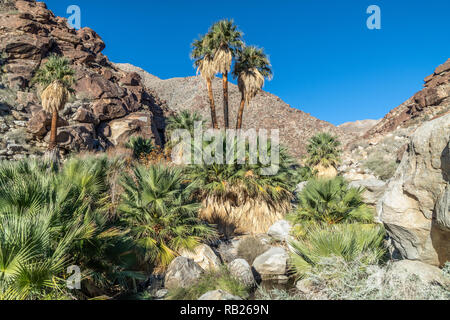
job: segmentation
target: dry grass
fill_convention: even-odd
[[[220,232],[227,236],[234,233],[239,234],[255,234],[267,232],[268,228],[286,215],[291,208],[290,200],[283,200],[276,204],[272,204],[262,199],[254,198],[240,198],[243,196],[236,187],[228,192],[225,196],[211,195],[207,196],[203,202],[203,209],[200,210],[199,217],[213,224],[217,224]]]

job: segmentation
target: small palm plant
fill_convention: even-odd
[[[83,298],[101,295],[114,295],[118,289],[127,289],[130,281],[140,279],[142,275],[131,270],[136,260],[131,249],[132,242],[117,227],[117,223],[109,211],[110,204],[108,174],[110,170],[109,161],[105,158],[89,158],[81,160],[69,158],[61,168],[48,171],[48,164],[35,160],[27,160],[11,163],[0,163],[0,297],[29,299],[44,298],[68,298],[64,280],[66,267],[72,264],[79,266],[82,271],[82,291],[77,291],[76,295]]]
[[[133,175],[125,175],[122,183],[124,190],[119,208],[123,224],[131,229],[131,235],[143,253],[144,261],[152,263],[158,267],[166,267],[182,249],[194,249],[202,240],[214,238],[215,234],[212,228],[201,222],[197,216],[200,205],[192,200],[192,192],[195,186],[191,183],[186,183],[180,170],[153,164],[150,168],[136,167]]]
[[[348,183],[341,177],[337,177],[333,179],[313,179],[308,182],[298,196],[298,207],[296,212],[290,216],[294,223],[307,224],[313,223],[332,225],[334,224],[359,222],[364,223],[369,223],[373,222],[373,209],[367,206],[363,201],[363,195],[364,189],[360,188],[349,187]]]
[[[330,226],[313,226],[309,228],[306,237],[290,242],[291,256],[291,264],[292,268],[298,277],[304,277],[311,269],[319,264],[323,258],[339,257],[348,262],[358,260],[363,261],[365,265],[374,264],[378,263],[385,253],[385,249],[383,243],[385,232],[384,228],[379,225],[342,224]]]
[[[216,73],[214,61],[214,49],[212,45],[212,39],[211,34],[207,34],[199,38],[201,39],[195,40],[192,44],[192,48],[191,57],[194,61],[194,66],[201,75],[206,81],[209,100],[210,104],[211,116],[212,125],[214,129],[218,129],[218,123],[217,119],[214,99],[212,87],[212,81]]]
[[[150,139],[146,139],[140,136],[132,136],[126,144],[125,146],[133,151],[133,157],[136,159],[140,159],[142,155],[143,156],[149,155],[155,148],[151,140]]]
[[[44,89],[41,95],[43,110],[52,114],[51,131],[49,146],[49,150],[55,149],[57,145],[56,136],[57,138],[57,129],[58,111],[63,109],[68,99],[75,80],[74,76],[75,72],[70,66],[69,60],[63,57],[56,55],[51,55],[46,63],[42,67],[38,69],[32,81],[34,83],[40,84]]]
[[[237,51],[237,58],[233,72],[234,77],[238,79],[238,86],[241,93],[241,101],[237,121],[236,128],[241,130],[245,104],[249,104],[251,100],[262,88],[264,84],[265,78],[272,79],[272,72],[270,62],[266,54],[260,49],[253,46],[249,46]]]
[[[222,74],[223,88],[223,96],[224,122],[225,128],[229,128],[228,87],[228,74],[231,70],[232,61],[236,55],[237,50],[243,47],[242,32],[238,30],[233,20],[224,19],[213,24],[209,32],[212,38],[212,45],[215,51],[213,62],[215,67],[215,71]]]
[[[318,171],[319,176],[330,177],[336,176],[337,173],[336,168],[340,162],[340,143],[337,138],[328,133],[319,133],[311,138],[307,147],[308,157],[306,161],[306,164],[311,167]]]
[[[189,131],[192,136],[194,131],[196,122],[200,122],[202,125],[204,121],[201,116],[196,112],[192,112],[192,113],[187,110],[182,111],[168,118],[167,123],[166,130],[170,133],[176,130],[185,130]]]

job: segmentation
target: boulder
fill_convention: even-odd
[[[92,113],[92,111],[84,107],[80,107],[76,112],[73,117],[73,120],[82,123],[91,123],[96,125],[99,123],[99,119]]]
[[[221,267],[221,262],[219,258],[209,246],[205,244],[200,244],[193,250],[195,251],[184,250],[179,254],[182,256],[191,259],[195,262],[202,268],[205,270],[217,270]]]
[[[195,284],[198,280],[204,271],[200,266],[191,259],[181,256],[174,259],[170,264],[167,270],[165,277],[165,288],[170,290],[181,287],[182,288],[187,288]]]
[[[270,227],[268,231],[268,235],[276,240],[281,241],[287,241],[290,235],[290,232],[292,228],[291,224],[287,221],[285,220],[282,220],[278,221]]]
[[[91,151],[97,148],[98,144],[98,140],[96,138],[96,134],[94,126],[91,124],[78,124],[74,125],[63,127],[57,129],[57,140],[58,146],[67,150],[84,151]],[[50,138],[50,132],[48,132],[46,137],[44,141],[49,142]]]
[[[412,137],[407,151],[393,178],[389,182],[385,193],[377,205],[378,218],[383,222],[395,248],[398,256],[404,259],[417,260],[437,266],[442,265],[450,259],[449,197],[450,159],[450,114],[425,123],[416,130]]]
[[[235,259],[228,265],[228,269],[231,275],[240,281],[247,286],[254,286],[256,282],[251,267],[245,259]]]
[[[381,199],[387,187],[387,183],[378,179],[368,179],[366,180],[353,181],[348,185],[351,187],[360,188],[364,188],[365,190],[363,194],[364,200],[365,203],[371,206],[376,206],[377,202]]]
[[[256,258],[253,263],[253,267],[258,273],[261,277],[262,280],[268,280],[285,278],[286,272],[287,267],[288,255],[284,249],[280,247],[273,247],[267,251]]]
[[[34,136],[40,139],[44,137],[51,128],[51,115],[43,110],[41,109],[39,112],[33,113],[31,117],[28,122],[27,127],[28,132],[32,133]],[[58,127],[69,126],[68,122],[61,118],[59,118],[57,123]]]
[[[216,290],[207,292],[201,296],[198,300],[243,300],[240,297],[232,295],[229,293],[220,289],[218,290]]]
[[[109,123],[109,134],[108,139],[115,147],[128,141],[131,136],[137,134],[145,138],[149,139],[153,139],[156,145],[162,145],[158,135],[154,135],[155,129],[152,122],[152,115],[149,113],[141,112],[137,112],[127,116],[123,118],[114,120]]]

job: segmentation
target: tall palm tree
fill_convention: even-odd
[[[194,61],[194,65],[197,69],[197,70],[206,81],[210,105],[211,113],[211,118],[212,124],[214,129],[218,129],[218,125],[215,107],[215,105],[212,87],[212,80],[216,73],[214,65],[214,52],[212,46],[212,39],[211,34],[206,34],[208,35],[201,36],[200,39],[196,40],[191,44],[193,48],[191,53],[191,57]]]
[[[52,113],[51,132],[49,146],[49,150],[54,150],[57,144],[56,140],[57,132],[58,111],[63,109],[68,99],[69,95],[72,90],[71,86],[73,85],[75,81],[74,77],[75,71],[70,66],[69,60],[63,57],[56,55],[51,55],[46,63],[38,69],[33,79],[33,83],[37,83],[43,86],[44,89],[41,95],[43,109],[47,112]]]
[[[238,79],[238,86],[241,93],[241,101],[237,119],[236,129],[242,129],[242,121],[245,104],[248,105],[251,100],[263,87],[265,78],[271,79],[272,73],[270,62],[263,50],[254,46],[243,47],[243,50],[238,50],[236,63],[233,72],[234,77]]]
[[[213,60],[216,72],[222,74],[223,88],[223,97],[224,119],[225,128],[229,128],[228,91],[228,74],[231,70],[232,61],[235,56],[238,49],[242,48],[243,44],[242,37],[243,36],[242,32],[238,30],[233,20],[224,19],[215,23],[210,29],[210,33],[212,37],[212,44],[215,50],[214,58]]]

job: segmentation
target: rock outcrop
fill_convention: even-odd
[[[398,107],[392,110],[378,123],[363,136],[368,139],[378,135],[384,135],[401,127],[415,126],[427,120],[442,116],[450,112],[450,58],[446,62],[436,68],[433,74],[424,79],[424,88]]]
[[[450,220],[449,209],[450,197],[450,114],[425,123],[412,135],[411,141],[399,167],[387,186],[387,190],[378,204],[377,209],[380,220],[384,223],[396,249],[396,253],[403,259],[418,260],[433,265],[439,266],[450,260]]]
[[[183,250],[180,254],[182,256],[193,260],[201,267],[205,270],[218,270],[221,266],[221,262],[219,258],[211,248],[211,247],[205,244],[200,244],[192,251],[187,250]]]
[[[0,150],[7,149],[9,144],[19,144],[23,146],[22,151],[4,155],[0,155],[0,159],[4,158],[11,159],[15,156],[35,154],[46,148],[46,137],[50,128],[50,116],[42,110],[39,98],[39,88],[32,87],[30,82],[38,67],[47,61],[50,54],[60,54],[69,59],[76,73],[75,93],[61,115],[58,139],[61,147],[70,151],[89,150],[101,150],[120,144],[132,134],[138,134],[153,139],[156,145],[162,145],[164,138],[164,118],[169,112],[164,103],[153,96],[145,89],[138,74],[117,69],[101,52],[106,47],[103,41],[91,28],[71,29],[64,18],[57,17],[46,7],[45,3],[32,0],[10,0],[0,7],[0,65],[3,75],[0,82],[0,130],[3,134],[0,138]]]

